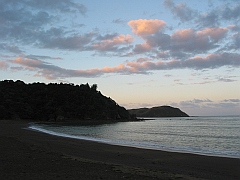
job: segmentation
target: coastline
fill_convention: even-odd
[[[157,179],[240,179],[240,159],[200,155],[187,153],[169,152],[158,150],[144,149],[131,147],[106,144],[83,140],[67,138],[51,135],[27,129],[29,121],[2,121],[0,123],[0,139],[2,146],[0,156],[1,160],[0,175],[5,179],[77,179],[80,177],[83,179]]]

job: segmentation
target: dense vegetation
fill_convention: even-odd
[[[26,84],[21,81],[3,80],[5,81],[0,81],[0,119],[24,119],[46,121],[55,121],[78,120],[128,120],[132,118],[126,109],[118,105],[115,101],[108,97],[102,95],[97,89],[96,83],[91,86],[89,84],[73,85],[75,84],[52,83],[48,84],[40,83]]]
[[[130,114],[134,114],[138,117],[186,117],[190,116],[188,115],[184,112],[183,113],[180,109],[169,106],[159,106],[161,107],[145,108],[133,109],[129,110]]]

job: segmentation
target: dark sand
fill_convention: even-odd
[[[142,149],[110,145],[82,140],[59,137],[46,134],[25,129],[27,126],[27,122],[21,121],[0,121],[0,179],[6,180],[11,179],[15,179],[19,180],[24,179],[42,179],[46,180],[53,179],[125,179],[214,179],[221,180],[240,179],[240,159],[207,156],[151,150]]]

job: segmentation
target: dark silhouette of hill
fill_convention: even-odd
[[[112,99],[101,94],[97,89],[96,83],[89,87],[89,84],[73,85],[75,84],[52,83],[48,84],[40,83],[25,84],[24,82],[19,80],[15,81],[9,80],[0,81],[0,119],[23,119],[27,120],[50,121],[86,120],[129,120],[132,118],[129,113],[125,108],[120,106]]]
[[[186,113],[181,111],[180,109],[169,106],[160,106],[158,107],[146,108],[132,109],[128,110],[130,114],[135,114],[137,118],[138,117],[190,117]]]

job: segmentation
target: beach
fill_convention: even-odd
[[[2,120],[0,123],[0,142],[1,146],[0,153],[0,177],[3,179],[240,179],[240,159],[236,158],[217,157],[200,155],[186,153],[168,152],[164,151],[112,145],[83,140],[60,137],[47,134],[27,129],[29,121],[8,121]]]

